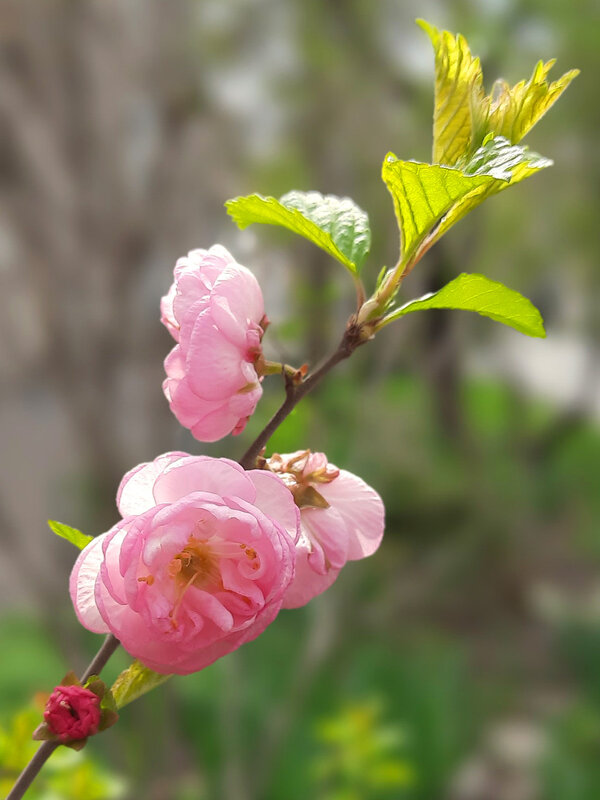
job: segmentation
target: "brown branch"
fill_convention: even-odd
[[[348,358],[361,344],[369,340],[361,337],[361,328],[351,320],[338,347],[330,357],[301,383],[297,384],[289,376],[285,375],[286,389],[286,398],[282,405],[250,446],[239,462],[244,469],[252,469],[255,465],[256,460],[272,435],[304,396],[314,389],[319,382],[340,362]]]
[[[29,763],[23,770],[12,789],[5,800],[20,800],[54,750],[59,746],[59,742],[45,741],[40,746]],[[82,684],[92,675],[98,675],[119,645],[119,641],[111,634],[109,634],[81,677]]]

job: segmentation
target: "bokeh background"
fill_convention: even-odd
[[[262,637],[197,675],[175,679],[125,710],[119,725],[76,756],[54,757],[31,800],[135,798],[154,800],[596,800],[600,795],[600,276],[598,268],[600,4],[594,0],[185,0],[0,0],[0,436],[2,459],[0,490],[0,780],[5,788],[27,755],[36,702],[71,668],[81,671],[100,641],[77,626],[65,589],[74,549],[48,532],[46,518],[59,519],[95,535],[116,522],[115,489],[125,470],[170,448],[238,457],[282,398],[279,380],[269,378],[256,416],[241,437],[202,447],[175,423],[161,392],[162,360],[173,343],[158,321],[158,304],[178,255],[220,241],[259,276],[272,322],[266,340],[272,357],[313,364],[336,344],[353,304],[353,289],[343,269],[308,244],[268,227],[237,231],[222,207],[227,198],[255,191],[277,196],[294,187],[351,196],[369,212],[375,237],[365,276],[371,287],[381,265],[394,263],[398,245],[392,206],[378,172],[385,153],[428,161],[431,147],[433,55],[415,16],[464,34],[483,63],[487,88],[500,75],[513,82],[528,76],[538,58],[558,57],[555,77],[577,65],[583,73],[526,141],[556,166],[493,199],[460,223],[405,281],[406,298],[435,289],[462,270],[482,272],[530,296],[547,319],[548,340],[532,340],[473,315],[432,312],[407,317],[360,351],[297,409],[273,439],[274,451],[311,447],[365,478],[384,496],[388,517],[385,541],[373,559],[347,567],[334,587],[304,610],[283,613]],[[105,672],[110,679],[129,662],[118,653]]]

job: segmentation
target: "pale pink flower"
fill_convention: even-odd
[[[178,343],[165,359],[166,379],[162,385],[171,409],[181,424],[190,429],[194,437],[201,441],[215,441],[230,433],[237,434],[243,430],[262,394],[261,379],[262,354],[261,341],[267,323],[260,286],[251,272],[237,263],[228,251],[220,245],[215,245],[208,250],[194,250],[177,261],[174,272],[174,282],[161,302],[161,320]]]
[[[325,454],[306,450],[288,454],[276,454],[266,461],[266,467],[278,475],[293,494],[301,514],[301,534],[296,544],[296,565],[295,576],[284,597],[283,608],[295,608],[305,604],[332,584],[347,561],[361,559],[374,553],[379,546],[384,532],[384,507],[380,496],[359,477],[328,462]]]
[[[106,533],[94,539],[79,555],[70,578],[70,593],[80,622],[92,632],[112,632],[129,652],[153,670],[164,673],[186,674],[200,669],[260,634],[277,615],[285,592],[293,578],[299,515],[291,494],[276,476],[260,470],[246,471],[230,460],[173,452],[136,467],[123,478],[116,500],[124,519]]]

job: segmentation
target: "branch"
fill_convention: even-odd
[[[294,377],[284,372],[286,387],[286,398],[282,405],[248,449],[239,462],[244,469],[254,468],[256,459],[274,432],[287,417],[302,398],[307,394],[340,362],[346,359],[362,344],[369,340],[363,331],[363,326],[359,325],[351,318],[339,346],[330,357],[301,383],[296,383]],[[46,761],[58,746],[57,742],[44,742],[21,774],[6,800],[20,800]],[[98,675],[118,646],[120,642],[110,633],[81,677],[82,684],[92,675]]]
[[[319,382],[340,362],[350,356],[359,346],[367,341],[361,334],[362,326],[357,326],[352,318],[336,351],[318,368],[305,379],[302,383],[296,384],[290,376],[285,375],[286,399],[278,410],[248,449],[239,462],[244,469],[251,469],[255,467],[256,460],[272,435],[304,396],[314,389]]]
[[[45,741],[40,746],[29,763],[24,769],[10,792],[5,800],[20,800],[44,764],[60,743],[52,741]],[[111,634],[109,634],[83,674],[80,680],[82,684],[92,675],[98,675],[119,645],[119,641]]]
[[[113,634],[108,634],[96,655],[92,660],[83,674],[80,680],[82,684],[93,675],[99,675],[101,671],[120,644],[119,640]]]

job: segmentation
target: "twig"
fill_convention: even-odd
[[[20,800],[49,757],[59,745],[59,742],[45,741],[40,746],[29,763],[23,770],[12,789],[5,800]],[[92,675],[98,675],[119,645],[119,641],[111,634],[109,634],[81,677],[82,684]]]
[[[96,655],[92,660],[80,679],[82,684],[88,679],[91,675],[99,675],[101,671],[120,644],[119,640],[113,634],[108,634]]]
[[[285,375],[286,397],[282,405],[250,446],[239,462],[244,469],[253,469],[256,460],[272,435],[291,412],[302,398],[312,390],[333,367],[350,356],[354,350],[367,340],[361,337],[360,328],[350,322],[336,351],[318,368],[301,383],[297,384],[287,374]]]

